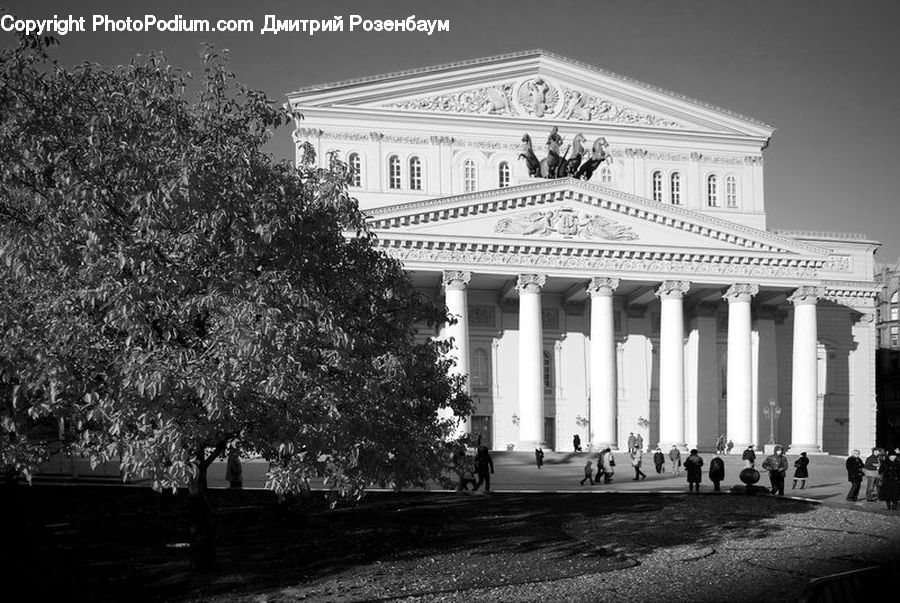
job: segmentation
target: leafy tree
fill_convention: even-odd
[[[258,92],[240,86],[215,50],[207,49],[197,98],[188,93],[190,78],[157,54],[114,69],[87,64],[68,69],[49,56],[45,41],[29,38],[0,55],[0,418],[2,463],[28,473],[50,448],[32,435],[40,421],[62,422],[66,449],[88,454],[94,463],[119,459],[124,478],[149,477],[157,489],[189,486],[195,510],[194,560],[202,568],[211,562],[212,546],[205,492],[207,468],[232,444],[272,460],[269,485],[281,493],[302,490],[321,477],[336,497],[357,498],[371,482],[398,487],[424,484],[442,474],[454,421],[437,418],[447,408],[465,416],[472,408],[459,379],[448,377],[445,345],[417,335],[417,327],[432,328],[446,319],[446,310],[415,292],[400,265],[375,249],[356,201],[348,196],[346,166],[333,159],[328,169],[315,168],[310,147],[301,166],[276,161],[260,150],[275,130],[296,118]]]

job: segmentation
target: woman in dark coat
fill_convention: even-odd
[[[793,481],[792,489],[796,489],[798,482],[800,483],[800,489],[804,489],[806,481],[809,476],[808,469],[809,460],[806,452],[800,452],[801,456],[794,462],[795,470]]]
[[[719,455],[721,453],[717,453],[717,455],[711,460],[709,470],[709,477],[714,485],[714,491],[720,491],[720,482],[724,479],[725,473],[725,463]]]
[[[702,477],[702,472],[703,460],[699,455],[697,449],[692,449],[690,452],[690,456],[684,461],[683,466],[687,474],[687,480],[689,484],[689,491],[693,492],[696,486],[696,491],[699,492],[700,484]]]
[[[897,510],[900,497],[900,449],[895,449],[889,452],[887,458],[881,462],[879,469],[879,474],[881,478],[881,488],[879,492],[881,499],[885,501],[888,510]]]

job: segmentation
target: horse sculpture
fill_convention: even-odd
[[[606,151],[608,145],[604,137],[600,137],[595,141],[590,158],[583,163],[574,176],[578,179],[590,180],[593,173],[601,163],[607,162],[611,162],[612,158]]]
[[[559,135],[557,126],[552,128],[547,140],[547,156],[540,160],[534,153],[531,137],[526,133],[522,136],[519,156],[525,160],[530,176],[551,179],[567,177],[589,180],[601,163],[611,162],[612,158],[607,151],[608,145],[604,137],[598,138],[595,142],[591,153],[585,160],[586,150],[584,144],[587,139],[580,133],[574,137],[571,145],[561,152],[563,138]]]
[[[524,158],[529,172],[529,176],[533,177],[537,177],[541,176],[541,162],[534,153],[530,136],[527,133],[522,136],[522,144],[520,147],[520,152],[519,157]]]
[[[583,143],[587,141],[584,136],[580,133],[573,138],[571,149],[572,149],[572,154],[570,158],[566,160],[564,172],[559,175],[562,177],[574,177],[578,170],[583,158],[584,150]]]

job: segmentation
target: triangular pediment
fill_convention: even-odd
[[[762,259],[791,260],[812,266],[824,263],[831,251],[767,231],[752,228],[679,207],[660,203],[579,180],[541,180],[532,184],[368,210],[369,222],[378,237],[419,243],[512,245],[622,252],[639,249],[642,254],[657,254],[662,256],[718,255]]]
[[[288,96],[297,108],[343,108],[389,114],[441,114],[477,119],[523,120],[527,121],[544,120],[558,124],[568,123],[722,133],[767,137],[772,134],[772,128],[751,118],[545,51],[525,52],[317,86],[301,90]]]

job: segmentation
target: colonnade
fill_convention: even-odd
[[[617,447],[617,376],[613,296],[619,285],[619,278],[595,277],[585,286],[590,302],[590,358],[589,371],[590,396],[589,439],[594,448]],[[529,450],[544,443],[542,363],[543,338],[541,312],[541,294],[547,278],[542,274],[519,274],[516,286],[519,297],[518,384],[519,449]],[[684,317],[683,299],[692,284],[681,280],[661,281],[655,293],[661,302],[660,337],[659,445],[665,450],[673,445],[685,450]],[[816,434],[817,398],[817,353],[816,302],[822,291],[814,287],[799,287],[788,299],[794,304],[793,344],[791,453],[819,451]],[[733,283],[723,295],[728,303],[727,378],[727,432],[738,450],[752,443],[752,379],[751,300],[758,292],[758,285],[750,283]],[[444,271],[443,278],[446,304],[456,323],[446,327],[445,334],[455,338],[457,363],[454,370],[462,375],[469,373],[469,340],[466,291],[472,273],[461,271]]]

